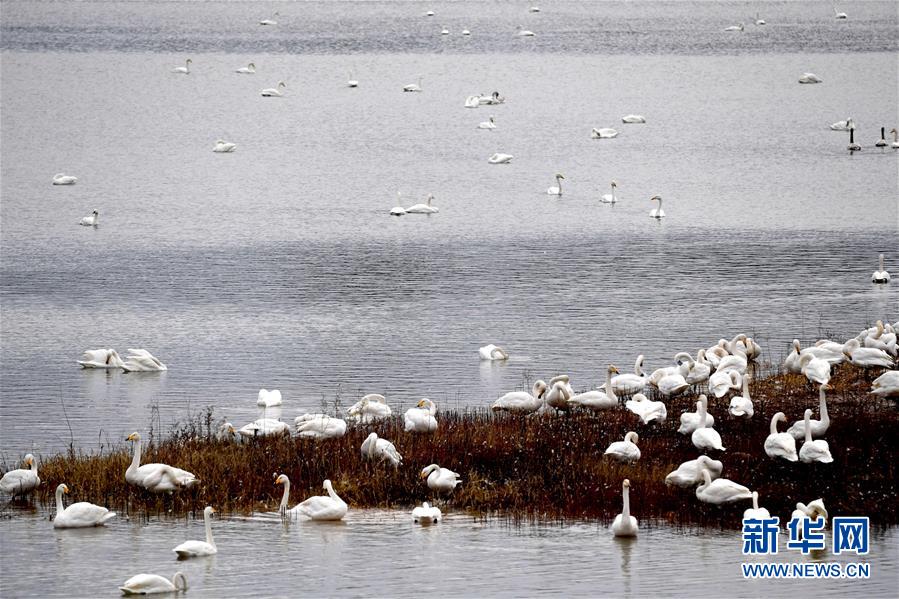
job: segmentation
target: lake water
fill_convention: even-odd
[[[535,378],[568,372],[576,389],[601,384],[607,362],[625,369],[643,352],[649,370],[741,331],[756,336],[770,361],[780,361],[793,337],[845,336],[878,318],[899,320],[899,287],[870,285],[878,253],[886,252],[888,269],[899,270],[897,151],[873,148],[881,127],[897,127],[897,16],[894,2],[852,2],[847,21],[835,21],[830,4],[817,2],[550,2],[533,15],[525,2],[395,2],[209,3],[4,2],[2,25],[0,211],[0,458],[9,467],[27,451],[49,454],[70,444],[90,450],[147,429],[154,413],[164,428],[207,405],[239,426],[256,417],[255,394],[262,387],[282,390],[285,417],[354,402],[365,392],[383,393],[398,412],[427,395],[443,407],[481,406]],[[656,591],[658,547],[686,563],[701,557],[716,581],[723,551],[739,551],[733,536],[654,529],[632,546],[614,545],[597,526],[512,528],[460,519],[430,532],[410,528],[403,514],[384,535],[379,516],[355,518],[344,528],[302,527],[288,531],[253,521],[223,520],[220,534],[249,549],[256,537],[281,539],[270,557],[308,572],[312,593],[401,594],[432,587],[443,594],[559,592],[636,594]],[[136,569],[171,571],[167,552],[188,530],[156,521],[148,529],[117,522],[111,531],[56,534],[45,520],[19,515],[2,525],[4,570],[20,572],[33,591],[50,596],[54,580],[82,581],[76,562],[86,545],[104,553],[115,567],[90,574],[111,591]],[[197,595],[235,588],[280,594],[264,581],[266,552],[231,551],[259,566],[228,568],[229,554],[186,567]],[[75,363],[83,350],[144,347],[170,366],[165,373],[135,374],[81,370]],[[399,190],[407,207],[433,192],[439,214],[390,217]],[[742,583],[735,571],[727,580],[739,594],[795,594],[796,587]],[[497,342],[513,355],[506,365],[479,364],[477,348]],[[504,105],[465,109],[464,97],[497,89],[508,99]],[[851,116],[864,151],[849,155],[846,135],[827,126]],[[51,578],[28,551],[59,556],[60,568]],[[667,216],[661,223],[647,217],[653,195],[662,195]],[[51,187],[52,174],[63,171],[80,177],[73,187]],[[561,199],[545,195],[557,171],[566,175]],[[590,140],[592,127],[616,127],[618,139]],[[613,178],[619,182],[617,206],[599,203]],[[239,144],[233,155],[210,152],[219,137]],[[516,155],[508,166],[486,163],[494,151]],[[283,98],[261,98],[259,91],[286,82]],[[97,229],[77,226],[95,208],[101,213]],[[383,555],[407,568],[382,576]],[[796,79],[810,70],[825,83],[799,86]],[[813,592],[854,592],[855,586],[820,585]],[[645,114],[646,125],[622,125],[620,116]],[[252,61],[258,68],[252,77],[232,72]],[[748,24],[741,35],[721,31],[740,20]],[[518,24],[538,33],[533,39],[514,36]],[[422,94],[400,92],[422,76]],[[191,57],[190,76],[170,72]],[[492,577],[472,576],[464,568],[489,568]],[[495,131],[474,128],[493,114]],[[259,27],[277,9],[279,26]],[[895,550],[895,529],[882,542]],[[361,85],[345,87],[349,70]],[[283,570],[284,595],[294,593]],[[769,24],[752,25],[756,10]]]

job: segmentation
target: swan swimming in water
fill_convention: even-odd
[[[760,18],[758,11],[756,14],[755,24],[758,25],[765,25],[766,21],[765,20]]]
[[[442,517],[441,511],[439,508],[430,506],[428,502],[423,502],[422,505],[413,509],[412,514],[413,522],[418,524],[425,525],[435,524],[441,521]]]
[[[439,208],[432,206],[432,201],[434,198],[433,194],[428,194],[425,204],[420,203],[404,209],[407,214],[414,213],[430,214],[439,212]]]
[[[547,384],[542,380],[538,380],[533,384],[532,393],[520,391],[507,393],[496,400],[490,408],[494,411],[506,411],[512,413],[528,414],[538,411],[544,404],[543,397],[547,390]]]
[[[720,478],[712,480],[708,469],[703,468],[701,472],[703,479],[703,483],[698,486],[696,490],[696,496],[701,501],[718,505],[735,502],[746,499],[751,499],[752,495],[750,490],[746,487],[727,479]]]
[[[324,414],[305,414],[295,418],[295,425],[298,437],[306,437],[318,439],[338,438],[345,435],[347,428],[347,424],[345,420]]]
[[[212,516],[216,511],[213,507],[208,506],[203,509],[206,541],[190,540],[180,544],[173,549],[179,558],[199,557],[217,554],[217,547],[213,539],[211,523]]]
[[[110,512],[107,508],[86,502],[80,502],[72,504],[67,507],[64,506],[63,495],[70,493],[67,484],[59,484],[56,490],[56,515],[53,521],[54,528],[80,528],[102,526],[116,516],[116,512]]]
[[[394,468],[398,468],[402,461],[402,457],[396,449],[393,443],[385,439],[379,438],[377,434],[372,432],[362,444],[360,450],[363,457],[373,461],[385,461],[390,463]]]
[[[854,141],[854,129],[849,129],[850,137],[850,142],[847,147],[847,150],[851,152],[858,151],[862,149],[860,145]]]
[[[420,478],[427,479],[427,486],[434,491],[438,493],[448,493],[453,491],[456,487],[462,483],[459,474],[446,468],[443,468],[436,464],[431,464],[421,470]]]
[[[422,90],[421,86],[422,76],[419,76],[417,82],[418,83],[405,85],[403,89],[404,92],[421,92]]]
[[[480,106],[479,95],[470,95],[465,99],[464,107],[469,108],[477,108]]]
[[[359,84],[358,80],[356,80],[352,71],[348,73],[348,75],[347,86],[351,88],[356,88]]]
[[[899,131],[895,128],[891,128],[890,132],[893,136],[893,142],[889,146],[894,149],[899,149]]]
[[[631,431],[625,434],[624,440],[611,443],[604,453],[604,455],[608,455],[620,461],[630,463],[638,461],[641,456],[641,452],[637,444],[639,440],[638,433]]]
[[[87,350],[82,354],[82,359],[76,362],[83,368],[88,369],[106,369],[121,368],[124,363],[115,349],[105,349]]]
[[[886,147],[887,143],[885,137],[885,128],[881,126],[881,134],[880,139],[875,142],[875,147]]]
[[[176,67],[172,69],[172,73],[186,74],[190,74],[190,66],[192,63],[192,59],[188,58],[185,63],[185,66],[181,67]]]
[[[258,25],[267,26],[278,25],[277,17],[279,16],[279,12],[275,12],[272,17],[273,18],[260,20]]]
[[[737,31],[742,32],[744,31],[744,22],[743,24],[742,22],[737,25],[730,26],[725,28],[724,31],[735,32]]]
[[[778,412],[772,417],[770,425],[770,433],[764,443],[764,450],[768,456],[775,459],[779,457],[792,462],[798,461],[798,457],[796,447],[796,440],[790,432],[779,433],[777,430],[777,422],[786,420],[786,415],[782,412]]]
[[[556,173],[555,177],[557,184],[556,186],[552,186],[547,189],[547,195],[551,195],[562,196],[562,189],[561,182],[564,178],[563,174]]]
[[[322,486],[329,494],[325,496],[314,496],[307,499],[293,508],[291,512],[295,514],[303,515],[315,521],[335,521],[342,520],[348,510],[348,506],[336,493],[333,488],[331,480],[325,479]]]
[[[283,97],[284,93],[280,90],[286,89],[286,85],[283,81],[279,81],[275,88],[266,88],[261,91],[261,96],[266,97]]]
[[[167,371],[167,366],[145,349],[127,349],[128,353],[121,368],[127,372],[140,372],[163,371]]]
[[[611,182],[611,194],[606,194],[602,196],[600,201],[603,203],[610,203],[612,204],[617,203],[618,200],[615,191],[617,187],[617,182],[613,180]]]
[[[24,495],[31,492],[40,485],[41,480],[38,474],[37,466],[33,455],[29,453],[24,458],[23,463],[28,468],[20,469],[16,469],[6,472],[0,480],[0,491],[14,496],[19,495]]]
[[[847,19],[848,17],[847,13],[843,12],[839,12],[835,7],[833,7],[836,19]]]
[[[819,462],[824,463],[829,463],[833,462],[828,443],[824,439],[813,440],[810,423],[811,409],[806,409],[804,413],[805,427],[805,441],[799,451],[799,460],[805,463]]]
[[[799,84],[814,84],[824,82],[818,76],[813,73],[804,73],[799,79]]]
[[[839,121],[834,123],[830,125],[830,130],[841,131],[847,131],[855,128],[855,123],[851,117],[843,121]]]
[[[662,208],[662,197],[657,195],[651,198],[650,201],[658,201],[659,203],[658,207],[651,210],[649,215],[652,218],[660,219],[666,216],[664,211]]]
[[[622,122],[630,124],[638,124],[646,122],[645,118],[641,115],[629,114],[622,117]]]
[[[881,284],[888,283],[891,277],[889,272],[885,270],[884,265],[884,256],[881,252],[879,255],[879,269],[874,271],[872,275],[872,282]]]
[[[233,153],[236,149],[236,145],[237,144],[220,139],[216,141],[212,152],[219,153]]]
[[[235,73],[242,74],[255,74],[256,70],[256,66],[253,62],[249,62],[247,67],[243,67],[236,69]]]
[[[93,210],[92,215],[82,218],[79,224],[83,226],[98,226],[98,217],[99,213],[98,210]]]
[[[704,469],[710,472],[710,478],[715,479],[721,475],[723,468],[722,462],[712,459],[705,455],[698,456],[698,458],[684,462],[675,470],[671,472],[666,476],[665,481],[666,485],[677,486],[683,488],[691,487],[699,483],[703,482],[702,470]]]
[[[619,132],[612,128],[593,128],[591,131],[591,139],[603,139],[614,138],[618,136]]]
[[[65,173],[59,173],[54,175],[52,182],[53,185],[73,185],[78,181],[77,177],[63,174]]]
[[[499,153],[495,153],[488,158],[488,163],[493,164],[505,164],[510,163],[514,156],[510,154]]]
[[[469,30],[467,29],[463,29],[461,33],[461,35],[465,36],[469,36],[471,34]]]
[[[170,492],[190,487],[199,482],[195,475],[187,471],[160,463],[153,463],[140,465],[142,444],[140,433],[134,432],[126,438],[135,443],[132,461],[125,473],[125,479],[127,483],[144,488],[154,493]]]
[[[440,31],[441,35],[449,35],[449,30],[445,27]]]
[[[524,29],[520,24],[517,28],[518,30],[517,36],[523,36],[528,37],[535,36],[535,33],[532,31]]]
[[[479,129],[486,129],[491,130],[496,129],[495,119],[491,115],[488,120],[483,122],[479,123],[477,127]]]
[[[502,348],[493,344],[489,344],[479,348],[479,358],[482,360],[494,361],[499,360],[506,360],[509,358],[509,354]]]
[[[139,574],[130,578],[119,588],[124,595],[140,595],[179,592],[184,592],[188,590],[187,579],[181,571],[175,573],[171,581],[164,577],[154,574]]]
[[[636,537],[638,533],[638,522],[636,518],[630,514],[629,492],[630,484],[629,480],[625,479],[622,484],[622,497],[623,505],[622,512],[616,516],[610,529],[615,537]]]

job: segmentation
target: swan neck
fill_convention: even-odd
[[[829,423],[829,418],[827,409],[826,398],[824,389],[819,389],[819,405],[820,419],[822,424]]]
[[[211,513],[206,513],[204,510],[204,518],[206,538],[206,542],[214,547],[215,545],[212,534]]]
[[[606,385],[605,384],[606,395],[613,400],[617,400],[613,387],[612,381],[613,375],[611,368],[609,368],[607,372]]]
[[[142,448],[142,439],[136,439],[134,447],[134,451],[131,466],[130,464],[129,470],[136,470],[140,465],[141,454]]]
[[[880,254],[879,257],[879,270],[882,271],[884,270],[884,259],[883,254]],[[895,133],[894,136],[895,138]]]
[[[65,509],[63,497],[63,489],[59,487],[56,490],[56,492],[57,518],[63,513]]]
[[[282,511],[287,510],[288,500],[289,502],[290,481],[286,480],[283,484],[284,485],[284,489],[282,497],[279,508]]]
[[[699,424],[700,428],[705,428],[707,420],[707,411],[704,403],[700,401],[698,406]]]
[[[810,422],[810,415],[807,411],[804,416],[805,432],[805,440],[807,443],[812,441],[812,436]]]
[[[174,575],[173,580],[173,584],[177,590],[186,591],[188,587],[186,578],[180,571]]]
[[[622,514],[624,517],[626,520],[630,514],[629,495],[629,486],[623,486],[623,505]]]
[[[770,425],[770,435],[774,435],[778,433],[777,426],[778,419],[776,414],[772,418]]]
[[[645,376],[642,369],[643,357],[642,355],[637,358],[635,362],[635,374],[641,377]]]
[[[758,502],[758,492],[753,492],[752,496],[753,502],[753,507],[754,511],[759,509]]]

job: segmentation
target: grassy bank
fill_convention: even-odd
[[[430,435],[416,435],[402,431],[402,418],[350,429],[343,438],[320,441],[291,438],[267,438],[240,444],[213,440],[201,421],[186,425],[161,442],[145,447],[142,463],[162,462],[190,470],[202,480],[195,488],[170,496],[157,496],[124,483],[124,473],[131,459],[128,445],[100,455],[62,454],[42,461],[39,500],[48,503],[58,482],[67,482],[77,500],[89,500],[123,512],[150,514],[161,512],[182,513],[212,505],[223,511],[277,510],[282,488],[273,486],[273,473],[286,473],[292,481],[291,506],[312,494],[322,494],[321,481],[330,477],[338,494],[352,507],[406,508],[432,497],[419,471],[432,462],[459,472],[464,481],[453,496],[449,509],[476,512],[498,512],[511,517],[612,519],[621,509],[621,479],[630,478],[632,511],[638,518],[736,528],[748,501],[722,507],[699,503],[693,490],[665,486],[664,475],[698,454],[688,436],[676,434],[680,413],[695,410],[694,393],[666,401],[669,415],[665,424],[642,425],[637,417],[623,408],[596,414],[551,415],[524,418],[494,415],[485,410],[438,413],[439,431]],[[774,375],[750,384],[756,413],[749,422],[727,415],[728,398],[710,400],[710,409],[727,451],[711,456],[724,462],[723,476],[760,492],[762,506],[786,519],[798,501],[807,502],[822,496],[831,514],[868,515],[877,524],[899,524],[895,457],[899,454],[899,414],[895,403],[866,394],[875,375],[844,365],[837,369],[827,401],[832,424],[825,437],[835,460],[830,464],[805,464],[769,459],[762,449],[773,413],[784,411],[790,425],[810,406],[818,418],[818,394],[801,375]],[[405,460],[398,470],[361,459],[359,447],[371,430],[393,442]],[[639,432],[642,458],[634,465],[622,465],[603,457],[604,449],[631,429]]]

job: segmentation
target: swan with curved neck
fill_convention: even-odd
[[[719,505],[752,498],[751,491],[746,487],[728,479],[720,478],[712,480],[708,469],[703,468],[702,471],[703,482],[697,488],[695,493],[698,499],[706,503],[710,503]]]
[[[751,418],[754,414],[754,407],[750,396],[749,387],[749,383],[752,375],[746,374],[742,378],[742,395],[733,397],[730,402],[729,411],[734,417],[740,417]]]
[[[276,20],[280,13],[275,12],[272,17],[272,18],[268,19],[264,19],[259,22],[259,25],[266,26],[270,26],[279,24]]]
[[[190,74],[190,66],[192,63],[192,59],[188,58],[185,63],[185,66],[181,67],[175,67],[171,72],[182,74]]]
[[[453,491],[462,481],[459,474],[453,471],[435,464],[431,464],[420,471],[420,478],[427,479],[427,486],[434,491],[438,493],[448,493]]]
[[[429,193],[426,199],[426,203],[422,203],[416,204],[405,209],[406,213],[419,213],[430,214],[439,212],[439,208],[432,206],[432,200],[434,199],[434,195]]]
[[[648,424],[653,421],[664,422],[667,417],[667,408],[663,402],[659,401],[650,401],[643,393],[636,393],[633,398],[625,403],[625,407],[630,411],[640,417],[643,424]]]
[[[830,425],[830,421],[827,407],[825,391],[830,389],[830,385],[821,385],[819,388],[819,414],[820,420],[814,419],[809,420],[810,431],[813,437],[823,437]],[[793,422],[795,423],[786,431],[794,440],[800,440],[804,438],[806,433],[806,422],[804,419]]]
[[[161,593],[182,592],[186,592],[188,588],[187,579],[181,571],[175,573],[171,581],[164,577],[153,574],[140,574],[132,577],[126,581],[120,589],[124,595],[141,595]]]
[[[423,502],[421,506],[414,508],[412,512],[413,522],[424,526],[438,523],[442,518],[442,514],[439,508],[430,506],[428,502]]]
[[[37,466],[34,456],[30,453],[25,455],[23,462],[27,468],[11,470],[5,473],[0,480],[0,491],[14,496],[28,494],[40,485],[41,480],[38,474]]]
[[[642,392],[646,384],[646,376],[642,369],[645,355],[641,354],[636,357],[634,368],[634,373],[626,373],[615,376],[611,379],[612,390],[616,394],[629,395]]]
[[[79,224],[83,226],[89,226],[93,227],[98,225],[99,214],[98,210],[93,210],[91,215],[86,217],[82,218]]]
[[[264,97],[281,97],[285,94],[281,90],[286,89],[286,85],[284,81],[279,81],[275,88],[267,88],[261,91],[261,95]]]
[[[637,444],[639,440],[638,433],[631,431],[625,434],[624,440],[611,443],[604,453],[604,455],[608,455],[622,462],[631,463],[638,461],[641,456],[641,452]]]
[[[533,385],[531,393],[520,391],[507,393],[495,401],[490,408],[494,411],[506,411],[511,413],[528,414],[538,411],[544,404],[544,396],[547,390],[547,384],[542,380],[537,380]]]
[[[435,432],[439,426],[435,417],[437,410],[436,404],[428,398],[424,398],[419,401],[416,406],[407,410],[404,416],[404,428],[406,432],[425,433]]]
[[[564,178],[563,174],[557,173],[555,177],[557,184],[556,186],[552,186],[547,189],[547,195],[551,195],[562,196],[562,186],[561,182]]]
[[[495,119],[494,116],[490,116],[487,121],[482,122],[478,124],[478,129],[490,129],[488,130],[496,129]]]
[[[651,197],[650,201],[658,201],[658,207],[651,210],[649,215],[652,218],[660,219],[666,216],[664,211],[662,208],[662,197],[658,195]]]
[[[418,83],[405,85],[402,91],[407,92],[421,92],[422,90],[421,84],[423,77],[419,75],[417,82]]]
[[[800,355],[799,364],[801,373],[806,376],[809,382],[821,385],[826,385],[829,381],[831,377],[831,371],[829,362],[818,357],[811,353],[805,353]]]
[[[668,474],[665,479],[666,485],[671,485],[686,488],[694,485],[703,481],[702,470],[705,469],[709,471],[711,478],[718,478],[723,470],[723,465],[721,461],[713,460],[705,455],[700,455],[698,458],[684,462],[675,470]]]
[[[629,495],[630,483],[628,479],[625,479],[622,484],[622,499],[623,503],[622,512],[616,516],[611,527],[612,534],[617,537],[636,537],[638,533],[638,521],[630,512]]]
[[[822,439],[816,440],[812,440],[812,433],[810,423],[811,409],[806,409],[804,414],[805,434],[805,441],[799,451],[799,457],[802,462],[807,463],[817,462],[826,463],[831,463],[833,460],[827,441]]]
[[[509,359],[509,354],[502,348],[493,344],[489,344],[479,348],[479,356],[481,360],[494,361],[498,360],[503,361]]]
[[[373,461],[388,462],[396,469],[402,462],[402,457],[390,441],[378,437],[377,433],[372,432],[362,444],[360,450],[363,457]]]
[[[790,432],[779,433],[777,429],[777,423],[786,420],[786,415],[782,412],[778,412],[772,417],[770,425],[770,432],[764,443],[764,448],[767,455],[772,458],[782,458],[792,462],[798,461],[798,457],[796,447],[796,441]]]
[[[212,535],[211,519],[216,510],[210,506],[204,508],[204,520],[206,541],[202,541],[190,540],[177,546],[172,550],[181,558],[198,557],[212,555],[217,553],[217,548]]]
[[[152,492],[171,492],[189,487],[199,482],[195,475],[187,471],[164,464],[155,463],[140,465],[142,445],[141,437],[136,431],[126,438],[135,443],[132,461],[125,473],[125,480],[130,484],[142,487]]]
[[[256,66],[253,62],[249,62],[247,67],[241,67],[234,72],[241,74],[255,74],[256,70]]]

